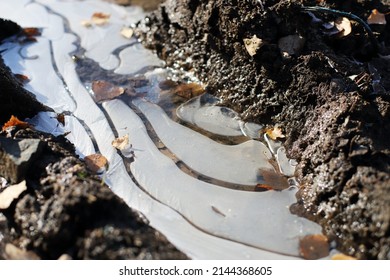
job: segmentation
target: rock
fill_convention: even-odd
[[[0,194],[0,210],[4,210],[8,208],[12,203],[14,200],[20,196],[20,194],[27,190],[26,181],[22,181],[22,182],[16,185],[12,185],[8,187],[2,192]]]
[[[37,139],[12,139],[8,138],[0,137],[0,175],[7,179],[10,183],[15,184],[19,182],[25,178],[26,173],[31,165],[34,161],[40,154],[43,148],[44,144],[43,142]]]

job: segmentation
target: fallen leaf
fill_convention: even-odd
[[[94,98],[96,102],[98,102],[106,100],[110,100],[115,98],[121,95],[125,92],[125,88],[116,86],[115,85],[111,83],[106,81],[99,80],[97,81],[93,81],[92,84],[92,90],[94,94]]]
[[[23,28],[23,35],[27,36],[28,37],[33,37],[40,36],[41,34],[40,30],[37,28],[31,27],[27,27],[29,28]]]
[[[327,237],[323,235],[319,234],[314,234],[316,235],[307,235],[301,239],[299,243],[300,253],[301,256],[306,259],[311,259],[311,260],[323,258],[329,255],[329,246]]]
[[[128,27],[123,27],[120,32],[120,33],[124,38],[129,39],[133,36],[134,32],[134,30],[132,28]]]
[[[266,184],[262,184],[256,185],[262,188],[276,190],[280,190],[287,189],[289,186],[288,179],[284,176],[278,173],[271,169],[267,170],[268,169],[259,169],[259,174],[262,178]]]
[[[350,34],[352,30],[352,26],[350,21],[348,18],[344,17],[336,19],[335,23],[334,24],[338,31],[339,29],[339,36],[342,37],[346,36]]]
[[[16,127],[20,129],[24,129],[30,127],[30,125],[26,122],[21,121],[16,117],[12,115],[9,121],[4,124],[2,128],[3,131],[11,127]]]
[[[4,248],[6,259],[11,260],[40,260],[40,257],[37,255],[32,251],[27,251],[20,249],[14,245],[10,243],[7,243]]]
[[[263,41],[255,35],[254,34],[252,38],[247,38],[243,39],[245,47],[249,54],[249,55],[253,57],[261,47],[262,46],[264,45]]]
[[[117,149],[119,150],[123,150],[129,147],[129,137],[130,136],[126,135],[125,136],[117,138],[116,139],[112,141],[112,146]]]
[[[30,80],[28,76],[21,74],[14,74],[14,75],[19,82],[23,84],[25,84],[29,82]]]
[[[87,28],[88,28],[92,27],[93,23],[92,24],[91,20],[82,20],[81,23],[81,25]]]
[[[285,138],[285,136],[282,132],[281,128],[278,127],[278,126],[274,126],[276,127],[266,129],[266,131],[265,131],[268,136],[273,140],[275,140],[279,138]]]
[[[385,14],[381,13],[376,9],[374,9],[368,18],[367,21],[368,24],[378,24],[383,25],[387,23],[386,21]]]
[[[200,95],[204,93],[206,91],[205,90],[203,86],[197,83],[190,83],[186,84],[181,84],[179,85],[173,90],[174,94],[178,95],[178,96],[189,99]]]
[[[64,127],[65,125],[65,115],[63,114],[57,114],[56,118],[58,122],[62,124]]]
[[[264,191],[273,190],[275,189],[271,186],[264,184],[257,184],[256,187],[257,190],[258,188],[258,191]]]
[[[108,165],[108,161],[103,155],[99,154],[92,154],[85,157],[84,160],[88,169],[92,172],[98,174],[102,173],[107,169]]]
[[[106,25],[109,21],[111,15],[109,14],[104,13],[100,12],[97,12],[93,14],[91,18],[92,23],[99,26]]]
[[[336,254],[332,256],[331,259],[332,260],[357,260],[356,258],[343,254]]]
[[[14,200],[18,198],[27,188],[26,181],[22,181],[21,183],[7,187],[4,191],[0,193],[0,210],[8,209]]]

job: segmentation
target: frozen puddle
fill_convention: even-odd
[[[27,75],[31,81],[24,86],[37,96],[38,100],[54,109],[55,113],[41,113],[31,121],[39,129],[55,134],[70,132],[66,137],[75,144],[77,151],[81,157],[94,153],[101,153],[110,161],[110,167],[105,176],[107,182],[114,192],[124,199],[128,205],[142,212],[154,227],[166,235],[168,239],[191,258],[200,259],[284,259],[299,258],[299,241],[304,235],[321,233],[320,226],[290,213],[289,206],[295,202],[296,189],[288,179],[295,169],[278,143],[266,138],[264,142],[259,141],[262,126],[241,121],[235,112],[218,106],[218,100],[211,98],[207,94],[193,98],[169,111],[160,104],[162,96],[159,83],[168,79],[171,73],[163,68],[163,63],[139,44],[135,38],[126,38],[120,34],[123,27],[127,27],[144,17],[142,9],[135,7],[124,8],[101,1],[0,0],[0,17],[13,20],[23,27],[38,27],[42,32],[36,43],[20,44],[14,40],[3,43],[0,47],[5,63],[16,73]],[[121,87],[121,96],[115,99],[96,103],[91,95],[93,83],[98,80],[103,80]],[[103,12],[110,15],[108,22],[102,25],[92,24],[88,27],[80,23],[90,19],[95,12]],[[128,135],[132,146],[119,152],[112,145],[112,140]],[[65,113],[65,125],[59,124],[54,117],[56,113]],[[224,139],[233,139],[235,144],[215,140],[211,135]]]

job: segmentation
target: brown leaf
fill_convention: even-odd
[[[23,28],[23,35],[27,36],[28,37],[33,37],[40,36],[41,34],[40,30],[38,28],[30,27],[28,28]]]
[[[314,234],[316,235],[308,235],[302,238],[299,243],[300,250],[300,254],[303,258],[307,259],[311,259],[311,260],[323,258],[329,255],[329,246],[327,237],[323,235],[319,234]]]
[[[202,85],[195,83],[189,83],[187,84],[181,84],[176,87],[173,91],[175,94],[181,97],[189,99],[200,95],[204,93],[205,91],[204,87]]]
[[[4,124],[2,128],[3,131],[11,127],[15,127],[20,129],[24,129],[30,127],[30,125],[26,122],[21,121],[16,117],[12,115],[9,121]]]
[[[94,94],[94,98],[96,102],[98,102],[106,100],[110,100],[115,98],[121,95],[125,92],[125,88],[116,86],[109,82],[100,80],[98,81],[93,81],[92,84],[92,90]]]
[[[387,23],[386,21],[385,14],[381,13],[376,9],[374,9],[368,18],[367,21],[368,24],[378,24],[383,25]]]
[[[65,115],[63,114],[57,114],[56,118],[58,122],[62,124],[64,127],[65,125]]]
[[[29,82],[30,80],[28,76],[21,74],[14,74],[14,75],[19,82],[23,84],[25,84]]]
[[[332,260],[357,260],[356,258],[343,254],[336,254],[332,256],[331,259]]]
[[[265,183],[266,184],[261,184],[257,185],[263,187],[261,188],[266,188],[276,190],[281,190],[285,189],[289,187],[288,179],[284,176],[278,173],[271,169],[270,170],[266,170],[260,169],[259,174],[263,179]]]
[[[96,25],[100,26],[104,25],[108,23],[111,15],[101,12],[97,12],[93,14],[91,18],[92,23],[94,23]]]
[[[92,172],[98,174],[102,173],[107,169],[108,165],[108,161],[103,155],[99,154],[92,154],[85,157],[84,160],[88,169]]]

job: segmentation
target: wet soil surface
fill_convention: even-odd
[[[139,25],[138,33],[146,46],[153,49],[167,62],[168,66],[194,72],[207,86],[207,92],[223,98],[225,104],[240,112],[243,118],[272,126],[278,124],[288,137],[284,144],[290,157],[299,161],[296,174],[300,184],[298,202],[291,210],[321,224],[326,235],[337,243],[338,249],[347,254],[363,259],[390,259],[390,141],[390,15],[383,15],[388,24],[371,24],[372,36],[363,24],[346,13],[351,13],[366,21],[375,8],[381,13],[390,13],[390,1],[351,0],[347,1],[285,1],[265,0],[261,1],[193,0],[173,1],[169,0]],[[351,33],[346,35],[348,27],[338,29],[331,23],[340,21],[342,17],[349,17],[352,29]],[[316,9],[309,11],[303,8],[313,6],[330,8],[337,11]],[[252,39],[252,52],[246,48],[251,42],[245,39]]]
[[[131,209],[104,184],[104,180],[90,172],[83,161],[77,157],[73,145],[63,136],[55,136],[36,131],[32,128],[21,128],[24,124],[17,127],[10,127],[0,132],[0,223],[0,259],[175,259],[187,259],[186,255],[177,250],[162,234],[150,227],[141,214]],[[23,85],[3,62],[0,57],[0,121],[2,126],[13,114],[21,119],[32,117],[40,111],[51,110],[38,102],[32,94],[23,89]],[[20,32],[20,27],[9,21],[0,20],[0,40]],[[21,192],[5,197],[5,193],[9,192],[19,182],[24,186]],[[9,185],[4,187],[2,177],[6,177]],[[23,160],[14,160],[19,157]]]

